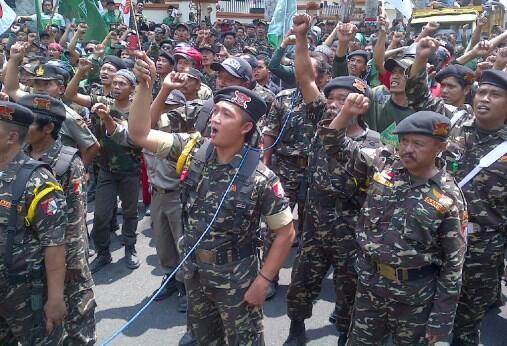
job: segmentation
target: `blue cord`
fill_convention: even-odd
[[[125,330],[145,311],[158,295],[165,287],[183,265],[188,258],[195,250],[207,234],[219,213],[227,195],[239,172],[249,151],[251,150],[256,151],[265,151],[271,149],[277,145],[285,129],[289,119],[292,117],[293,107],[300,93],[298,89],[292,94],[290,109],[279,134],[273,144],[267,148],[259,149],[251,147],[248,147],[243,156],[235,173],[222,197],[215,213],[206,228],[197,241],[188,252],[157,291],[152,296],[146,304],[119,329],[114,333],[105,341],[100,345],[104,346],[108,345],[115,339]]]

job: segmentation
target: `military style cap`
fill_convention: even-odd
[[[405,70],[409,68],[413,63],[414,59],[410,57],[404,57],[402,58],[391,58],[385,61],[384,66],[384,68],[391,73],[396,66],[400,67]]]
[[[27,108],[16,103],[5,101],[0,101],[0,120],[10,123],[25,127],[29,127],[33,123],[34,115],[31,110]]]
[[[252,69],[252,70],[256,68],[258,66],[257,59],[252,55],[248,54],[244,54],[239,57],[242,59],[243,59],[248,62]]]
[[[499,70],[495,70],[491,69],[483,72],[479,84],[487,84],[495,86],[502,89],[507,90],[507,72],[504,72]]]
[[[111,55],[106,55],[103,60],[103,64],[104,64],[108,63],[114,66],[118,70],[127,68],[124,62],[121,58]]]
[[[188,68],[181,72],[183,72],[189,75],[189,76],[202,82],[202,81],[204,77],[202,73],[198,70],[194,68]]]
[[[363,50],[357,50],[348,54],[347,58],[349,59],[355,56],[360,56],[364,58],[366,62],[369,60],[369,53],[367,51]]]
[[[221,88],[216,94],[214,98],[215,104],[221,101],[226,101],[231,103],[245,110],[248,115],[253,119],[255,123],[265,114],[267,110],[267,106],[260,96],[251,90],[240,86],[230,86],[232,87]]]
[[[65,71],[58,67],[54,65],[50,64],[43,64],[45,65],[40,65],[36,68],[34,72],[34,76],[30,79],[37,80],[58,80],[65,81],[66,71]]]
[[[173,90],[168,96],[165,102],[165,104],[170,105],[185,105],[186,103],[186,98],[182,92],[178,90]]]
[[[32,75],[34,74],[35,66],[36,65],[28,63],[20,66],[19,69],[20,71],[23,70]]]
[[[448,77],[454,77],[458,80],[460,84],[464,86],[473,84],[475,80],[475,76],[474,71],[467,67],[462,65],[456,64],[451,64],[440,71],[435,75],[435,80],[440,83],[444,79]]]
[[[163,57],[165,58],[169,61],[174,65],[175,63],[175,58],[173,56],[162,50],[161,49],[159,56],[159,57]]]
[[[212,70],[218,71],[223,68],[229,73],[235,77],[250,81],[252,80],[252,68],[248,62],[241,58],[231,57],[226,59],[221,63],[214,63],[210,66]]]
[[[450,120],[442,114],[431,111],[420,111],[415,113],[414,113],[401,121],[394,130],[393,134],[403,135],[404,134],[417,134],[429,136],[442,141],[446,140],[450,131]]]
[[[66,118],[66,110],[64,105],[61,101],[57,99],[44,94],[30,94],[22,97],[18,99],[18,103],[23,106],[29,108],[36,115],[42,115],[55,121],[62,123]]]
[[[337,77],[333,79],[327,83],[323,90],[325,96],[328,97],[330,92],[334,89],[340,88],[349,90],[355,93],[359,93],[364,95],[368,95],[369,89],[368,85],[361,79],[356,77],[350,76],[340,76],[342,77]]]
[[[202,52],[206,50],[212,52],[213,54],[217,54],[219,50],[217,46],[206,44],[205,45],[201,45],[198,49],[198,51]]]

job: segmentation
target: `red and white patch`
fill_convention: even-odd
[[[52,198],[51,198],[44,201],[40,203],[43,212],[48,216],[54,216],[58,211],[59,210],[57,202]]]
[[[273,192],[277,198],[282,198],[286,195],[285,194],[284,190],[280,182],[276,182],[272,187]]]
[[[81,179],[74,179],[73,181],[72,179],[73,188],[73,192],[76,194],[81,194],[82,192],[82,186]]]

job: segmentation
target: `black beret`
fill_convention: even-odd
[[[49,96],[45,94],[30,94],[19,98],[17,102],[21,105],[28,108],[36,115],[42,115],[47,118],[50,118],[51,121],[62,123],[66,118],[66,110],[64,104],[59,100],[55,98]]]
[[[368,95],[369,88],[365,81],[359,78],[351,76],[340,76],[342,77],[337,77],[328,82],[325,86],[323,90],[325,96],[328,97],[330,92],[334,89],[340,88],[349,90],[355,93],[359,93],[364,95]]]
[[[161,49],[159,56],[159,57],[163,57],[170,61],[174,66],[175,63],[175,58],[171,55],[162,50]]]
[[[34,115],[31,110],[25,107],[15,103],[6,101],[0,101],[0,120],[3,121],[25,127],[29,127],[33,123]]]
[[[354,56],[360,56],[364,58],[366,62],[369,60],[369,56],[370,56],[368,52],[364,50],[356,50],[348,54],[347,58],[349,59]]]
[[[253,119],[255,123],[265,114],[267,110],[267,106],[265,102],[253,91],[243,87],[239,86],[230,86],[232,87],[221,88],[216,94],[214,98],[215,104],[221,101],[226,101],[231,103],[241,108]]]
[[[106,55],[103,60],[103,64],[109,63],[110,64],[114,66],[118,70],[122,69],[126,69],[127,67],[122,59],[116,56],[110,55]]]
[[[55,65],[49,64],[43,64],[45,65],[40,65],[34,70],[34,76],[30,79],[39,80],[58,80],[65,81],[68,74],[67,72]]]
[[[451,64],[440,71],[436,74],[435,79],[439,83],[444,79],[450,77],[454,77],[458,80],[461,85],[472,85],[475,79],[474,76],[475,76],[474,71],[467,67],[462,65],[456,64]]]
[[[450,120],[442,114],[431,111],[420,111],[410,115],[399,123],[394,130],[393,133],[398,135],[407,134],[417,134],[429,136],[444,141],[447,139],[450,131]]]
[[[479,84],[487,84],[495,86],[505,90],[507,90],[507,72],[491,69],[492,70],[487,70],[483,72]]]

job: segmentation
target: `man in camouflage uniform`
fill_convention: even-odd
[[[28,131],[26,153],[32,158],[46,163],[52,168],[55,175],[62,187],[66,197],[66,213],[68,220],[65,232],[66,254],[66,279],[65,296],[69,312],[64,325],[66,333],[65,344],[90,345],[96,341],[94,312],[96,305],[92,288],[94,284],[88,265],[88,260],[86,253],[88,246],[87,232],[85,223],[86,207],[85,193],[86,189],[84,166],[78,154],[77,149],[63,146],[57,135],[65,118],[66,111],[62,102],[48,96],[35,94],[21,97],[17,103],[32,110],[36,117]]]
[[[308,181],[309,187],[300,246],[291,277],[291,282],[287,295],[287,307],[291,325],[289,335],[284,345],[295,346],[304,345],[306,341],[304,320],[312,316],[313,303],[319,295],[323,279],[331,266],[334,267],[333,280],[335,285],[336,299],[335,309],[336,315],[335,325],[339,334],[338,345],[344,345],[346,341],[346,334],[349,328],[356,284],[356,276],[353,266],[357,251],[354,235],[354,231],[361,204],[352,194],[342,193],[344,186],[350,186],[354,182],[346,172],[344,165],[326,152],[319,137],[314,137],[309,148]],[[358,78],[349,76],[332,79],[323,89],[324,96],[322,96],[315,79],[307,43],[307,33],[309,26],[308,16],[299,16],[294,21],[293,29],[296,35],[296,75],[306,108],[306,122],[316,128],[319,122],[331,119],[340,111],[344,99],[350,93],[368,94],[368,87],[365,82]],[[348,124],[347,132],[360,147],[374,149],[380,145],[379,134],[370,130],[361,119],[357,118]]]
[[[46,93],[55,98],[61,99],[64,94],[68,75],[64,70],[56,66],[49,64],[42,65],[37,68],[33,77],[33,88],[27,92],[22,90],[23,86],[19,84],[19,78],[18,67],[21,63],[24,55],[25,49],[21,43],[16,43],[11,47],[10,54],[10,58],[5,69],[5,80],[4,78],[5,89],[10,98],[15,101],[21,97],[31,93]],[[99,143],[86,124],[83,118],[67,105],[65,105],[66,111],[66,120],[62,126],[61,135],[63,144],[79,148],[84,164],[90,164],[100,149]]]
[[[242,53],[243,49],[241,45],[236,39],[236,33],[231,31],[227,32],[226,32],[222,35],[223,39],[223,44],[224,46],[227,50],[230,55],[234,55]]]
[[[188,318],[194,335],[200,345],[226,344],[233,345],[263,345],[262,308],[268,286],[287,258],[294,235],[289,206],[277,177],[259,161],[259,155],[245,146],[245,137],[253,133],[255,121],[266,111],[266,104],[250,90],[240,87],[223,88],[215,97],[215,106],[211,121],[211,139],[203,139],[197,134],[170,134],[149,129],[149,119],[142,115],[150,103],[150,89],[145,85],[151,82],[153,74],[153,63],[144,55],[137,60],[135,70],[140,83],[135,95],[129,126],[129,134],[135,142],[162,157],[177,161],[190,160],[190,166],[184,165],[183,172],[184,235],[181,244],[183,251],[189,251],[210,222],[210,232],[201,242],[184,267],[185,281],[189,302]],[[277,234],[271,251],[260,271],[256,253],[255,233],[258,227],[261,215],[265,216],[269,227]],[[213,218],[223,194],[230,190],[230,194],[224,205],[220,207],[217,219]],[[192,151],[189,156],[181,156],[184,148]],[[233,175],[238,177],[231,183]]]
[[[463,271],[463,285],[457,310],[453,333],[454,337],[453,346],[478,345],[480,341],[480,329],[481,323],[489,307],[494,304],[501,289],[501,277],[498,272],[498,263],[503,260],[507,226],[507,144],[506,110],[507,104],[507,73],[496,70],[488,70],[483,73],[474,100],[475,121],[468,121],[462,125],[462,135],[447,156],[449,166],[464,193],[468,205],[469,223],[467,230],[467,249]],[[469,179],[464,179],[479,165],[479,161],[496,148],[503,149],[496,157],[489,160],[489,166],[485,167]]]
[[[363,113],[368,104],[367,98],[357,94],[352,94],[347,97],[341,111],[330,124],[319,129],[322,140],[327,152],[343,162],[357,183],[356,189],[366,191],[366,200],[361,211],[356,230],[356,235],[360,250],[356,264],[356,270],[359,275],[351,329],[348,344],[385,344],[389,335],[392,334],[394,344],[407,345],[423,345],[449,341],[461,284],[461,273],[466,247],[466,210],[464,198],[451,176],[446,173],[444,161],[437,157],[446,147],[451,122],[443,115],[429,111],[417,112],[401,121],[392,133],[400,135],[399,156],[387,149],[377,150],[373,159],[359,149],[357,144],[346,136],[345,128],[350,120],[357,114]]]
[[[416,56],[413,64],[407,71],[408,79],[406,83],[406,93],[408,100],[409,106],[415,110],[431,110],[446,115],[451,121],[451,137],[456,137],[457,133],[461,132],[461,125],[473,118],[473,110],[471,105],[465,103],[467,96],[474,81],[474,72],[470,69],[464,66],[458,65],[450,65],[439,72],[436,77],[442,85],[442,98],[433,97],[427,83],[427,73],[426,68],[428,60],[435,52],[438,47],[438,43],[431,37],[425,37],[419,41],[416,47]],[[454,91],[446,91],[450,89]]]
[[[251,45],[256,49],[258,54],[263,54],[268,56],[272,55],[274,50],[271,46],[267,40],[267,22],[263,20],[259,20],[256,25],[256,40]]]
[[[10,102],[0,103],[0,150],[2,157],[0,166],[0,345],[15,345],[19,343],[26,345],[61,345],[63,334],[62,324],[66,313],[64,298],[65,260],[65,229],[67,221],[65,213],[65,196],[46,166],[31,159],[22,152],[22,146],[28,127],[33,121],[34,115],[29,109]],[[13,200],[13,195],[18,189],[20,194],[19,203]],[[35,208],[32,214],[30,207]],[[10,231],[9,224],[13,227]]]

